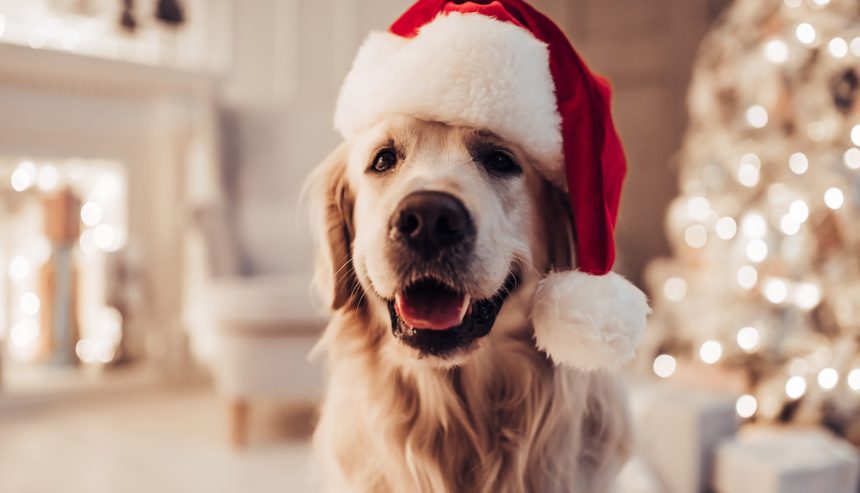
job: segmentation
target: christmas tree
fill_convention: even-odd
[[[678,160],[681,195],[670,205],[665,225],[674,256],[650,264],[646,276],[652,294],[654,311],[643,357],[658,376],[671,379],[681,366],[705,369],[710,365],[743,383],[736,410],[742,417],[759,421],[821,423],[860,445],[860,101],[860,3],[856,0],[736,0],[703,44],[696,66],[689,95],[690,125]]]

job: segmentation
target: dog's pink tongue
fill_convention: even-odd
[[[395,299],[395,307],[400,318],[408,325],[416,329],[445,330],[460,325],[466,313],[469,303],[469,299],[466,295],[446,290],[430,289],[410,289],[398,294]]]

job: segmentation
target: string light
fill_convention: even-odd
[[[746,110],[746,119],[751,126],[755,128],[762,128],[767,125],[769,118],[767,110],[762,105],[753,105]]]
[[[31,161],[23,161],[13,172],[11,176],[10,183],[14,190],[20,192],[24,191],[31,187],[36,182],[36,167]]]
[[[860,391],[860,368],[855,368],[850,371],[848,375],[846,380],[850,388],[855,391]]]
[[[800,376],[792,376],[787,380],[785,388],[786,395],[791,399],[795,400],[800,398],[805,394],[807,385],[805,379]]]
[[[756,212],[752,212],[745,215],[742,220],[741,227],[745,235],[752,238],[762,238],[766,235],[767,229],[767,225],[763,216]]]
[[[831,40],[828,45],[828,48],[832,56],[838,58],[842,58],[846,56],[848,52],[848,44],[843,38],[837,37]]]
[[[113,228],[105,224],[98,224],[93,231],[92,239],[95,246],[100,249],[106,251],[111,251],[114,247],[116,239],[116,233]]]
[[[740,183],[744,186],[750,188],[754,187],[759,183],[760,177],[760,171],[758,167],[748,163],[745,163],[740,165],[737,176]]]
[[[807,311],[816,307],[821,302],[821,292],[817,285],[810,283],[800,283],[794,287],[793,299],[796,306],[801,309]]]
[[[755,153],[746,153],[741,158],[737,174],[738,180],[741,184],[747,187],[753,187],[758,184],[760,177],[761,160]]]
[[[32,316],[37,315],[41,307],[41,303],[39,297],[34,293],[30,292],[26,292],[21,295],[19,302],[19,305],[21,312],[28,316]]]
[[[685,240],[688,245],[693,248],[700,248],[704,246],[707,240],[707,230],[701,225],[695,224],[688,227],[685,232]]]
[[[798,199],[792,202],[789,207],[789,214],[791,218],[800,223],[804,222],[808,219],[809,213],[809,208],[806,202],[802,200]]]
[[[798,25],[795,30],[795,34],[798,40],[802,43],[807,45],[811,44],[815,41],[816,37],[816,32],[814,28],[811,24],[805,22]]]
[[[739,347],[746,352],[751,352],[758,348],[760,341],[760,334],[757,328],[749,326],[740,329],[737,333],[736,339]]]
[[[850,47],[851,52],[856,56],[860,57],[860,36],[853,38],[849,45]]]
[[[844,203],[844,196],[842,191],[839,188],[834,187],[827,189],[824,195],[824,201],[828,208],[835,210],[841,208]]]
[[[55,190],[58,186],[60,181],[60,174],[58,169],[54,166],[49,164],[41,167],[38,172],[37,182],[37,186],[41,191],[48,192]]]
[[[687,290],[687,284],[685,280],[679,277],[673,277],[668,279],[667,279],[664,285],[664,296],[671,301],[681,301],[686,296]]]
[[[668,378],[673,375],[676,370],[676,366],[677,366],[675,358],[667,354],[661,354],[654,359],[653,366],[653,370],[656,375],[661,378]]]
[[[27,278],[31,272],[31,266],[29,261],[24,256],[15,256],[9,264],[8,272],[11,279],[19,282]]]
[[[771,303],[780,304],[786,300],[788,292],[788,288],[786,282],[780,279],[771,279],[765,282],[764,292],[765,296]]]
[[[40,329],[36,323],[30,320],[23,321],[13,326],[9,334],[12,345],[18,348],[25,348],[33,345],[38,340]]]
[[[75,350],[76,355],[82,362],[87,363],[92,363],[96,361],[94,346],[93,341],[87,338],[85,338],[80,340],[76,343]]]
[[[83,253],[88,254],[92,254],[97,252],[97,248],[94,242],[93,238],[93,234],[92,230],[85,230],[81,235],[79,239],[79,245]]]
[[[737,399],[735,408],[738,415],[743,418],[749,418],[753,416],[757,410],[758,404],[754,396],[747,394],[741,396]]]
[[[808,169],[809,164],[807,156],[801,152],[796,152],[791,155],[789,159],[789,166],[790,170],[796,174],[801,175],[805,173]]]
[[[87,338],[79,341],[76,345],[75,350],[76,354],[81,361],[85,363],[99,363],[106,364],[112,361],[116,353],[116,348],[109,340]]]
[[[707,218],[711,211],[710,205],[707,199],[701,196],[697,196],[690,199],[687,204],[687,210],[690,216],[695,220],[701,221]]]
[[[120,343],[122,336],[122,328],[123,318],[121,312],[114,307],[108,306],[103,306],[98,312],[97,322],[99,338],[111,341],[115,344]]]
[[[845,152],[843,157],[846,167],[853,170],[860,169],[860,149],[852,147]]]
[[[724,240],[728,240],[734,237],[737,231],[737,225],[734,219],[730,217],[724,217],[719,219],[716,223],[715,228],[717,236]]]
[[[707,364],[713,364],[719,361],[722,355],[722,346],[718,341],[712,340],[707,340],[701,346],[699,352],[700,359]]]
[[[101,206],[94,202],[86,202],[81,209],[81,220],[88,226],[95,226],[102,220],[103,212]]]
[[[738,270],[736,278],[739,286],[745,289],[750,289],[754,287],[757,281],[758,275],[757,271],[754,266],[747,265],[742,267]]]
[[[802,0],[784,0],[785,5],[791,8],[797,8],[801,6],[802,2]]]
[[[820,387],[825,390],[830,390],[834,388],[838,383],[839,375],[836,369],[830,368],[823,368],[818,374],[817,380]]]
[[[825,6],[829,4],[830,2],[830,0],[813,0],[815,4],[816,4],[819,6]]]
[[[747,245],[746,252],[749,259],[754,262],[761,262],[767,258],[768,252],[768,247],[766,243],[759,239],[755,239],[757,240],[753,240]]]
[[[850,132],[850,136],[851,140],[856,146],[860,146],[860,124],[853,126]]]
[[[799,232],[801,224],[789,214],[782,216],[780,223],[780,227],[783,232],[787,235],[792,236]]]
[[[789,53],[787,44],[783,41],[779,40],[771,40],[765,44],[764,49],[765,56],[770,62],[778,64],[784,63],[788,58]]]

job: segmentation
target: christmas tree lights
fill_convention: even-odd
[[[822,423],[860,445],[860,376],[860,102],[860,3],[853,0],[737,0],[703,44],[689,93],[690,125],[679,159],[680,195],[669,208],[666,225],[674,257],[653,262],[646,276],[655,304],[646,353],[650,371],[670,381],[686,362],[691,368],[716,366],[726,373],[741,374],[746,386],[735,407],[741,417],[755,420]]]

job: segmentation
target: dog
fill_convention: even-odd
[[[339,145],[308,179],[305,193],[311,203],[313,234],[319,248],[315,272],[316,287],[334,313],[317,349],[328,356],[328,386],[314,437],[315,451],[328,492],[369,492],[597,493],[606,491],[630,452],[631,437],[625,399],[617,375],[602,371],[584,371],[556,364],[535,345],[531,312],[535,290],[547,273],[573,269],[576,259],[567,193],[540,175],[535,158],[515,143],[486,128],[431,121],[404,114],[389,114]]]

